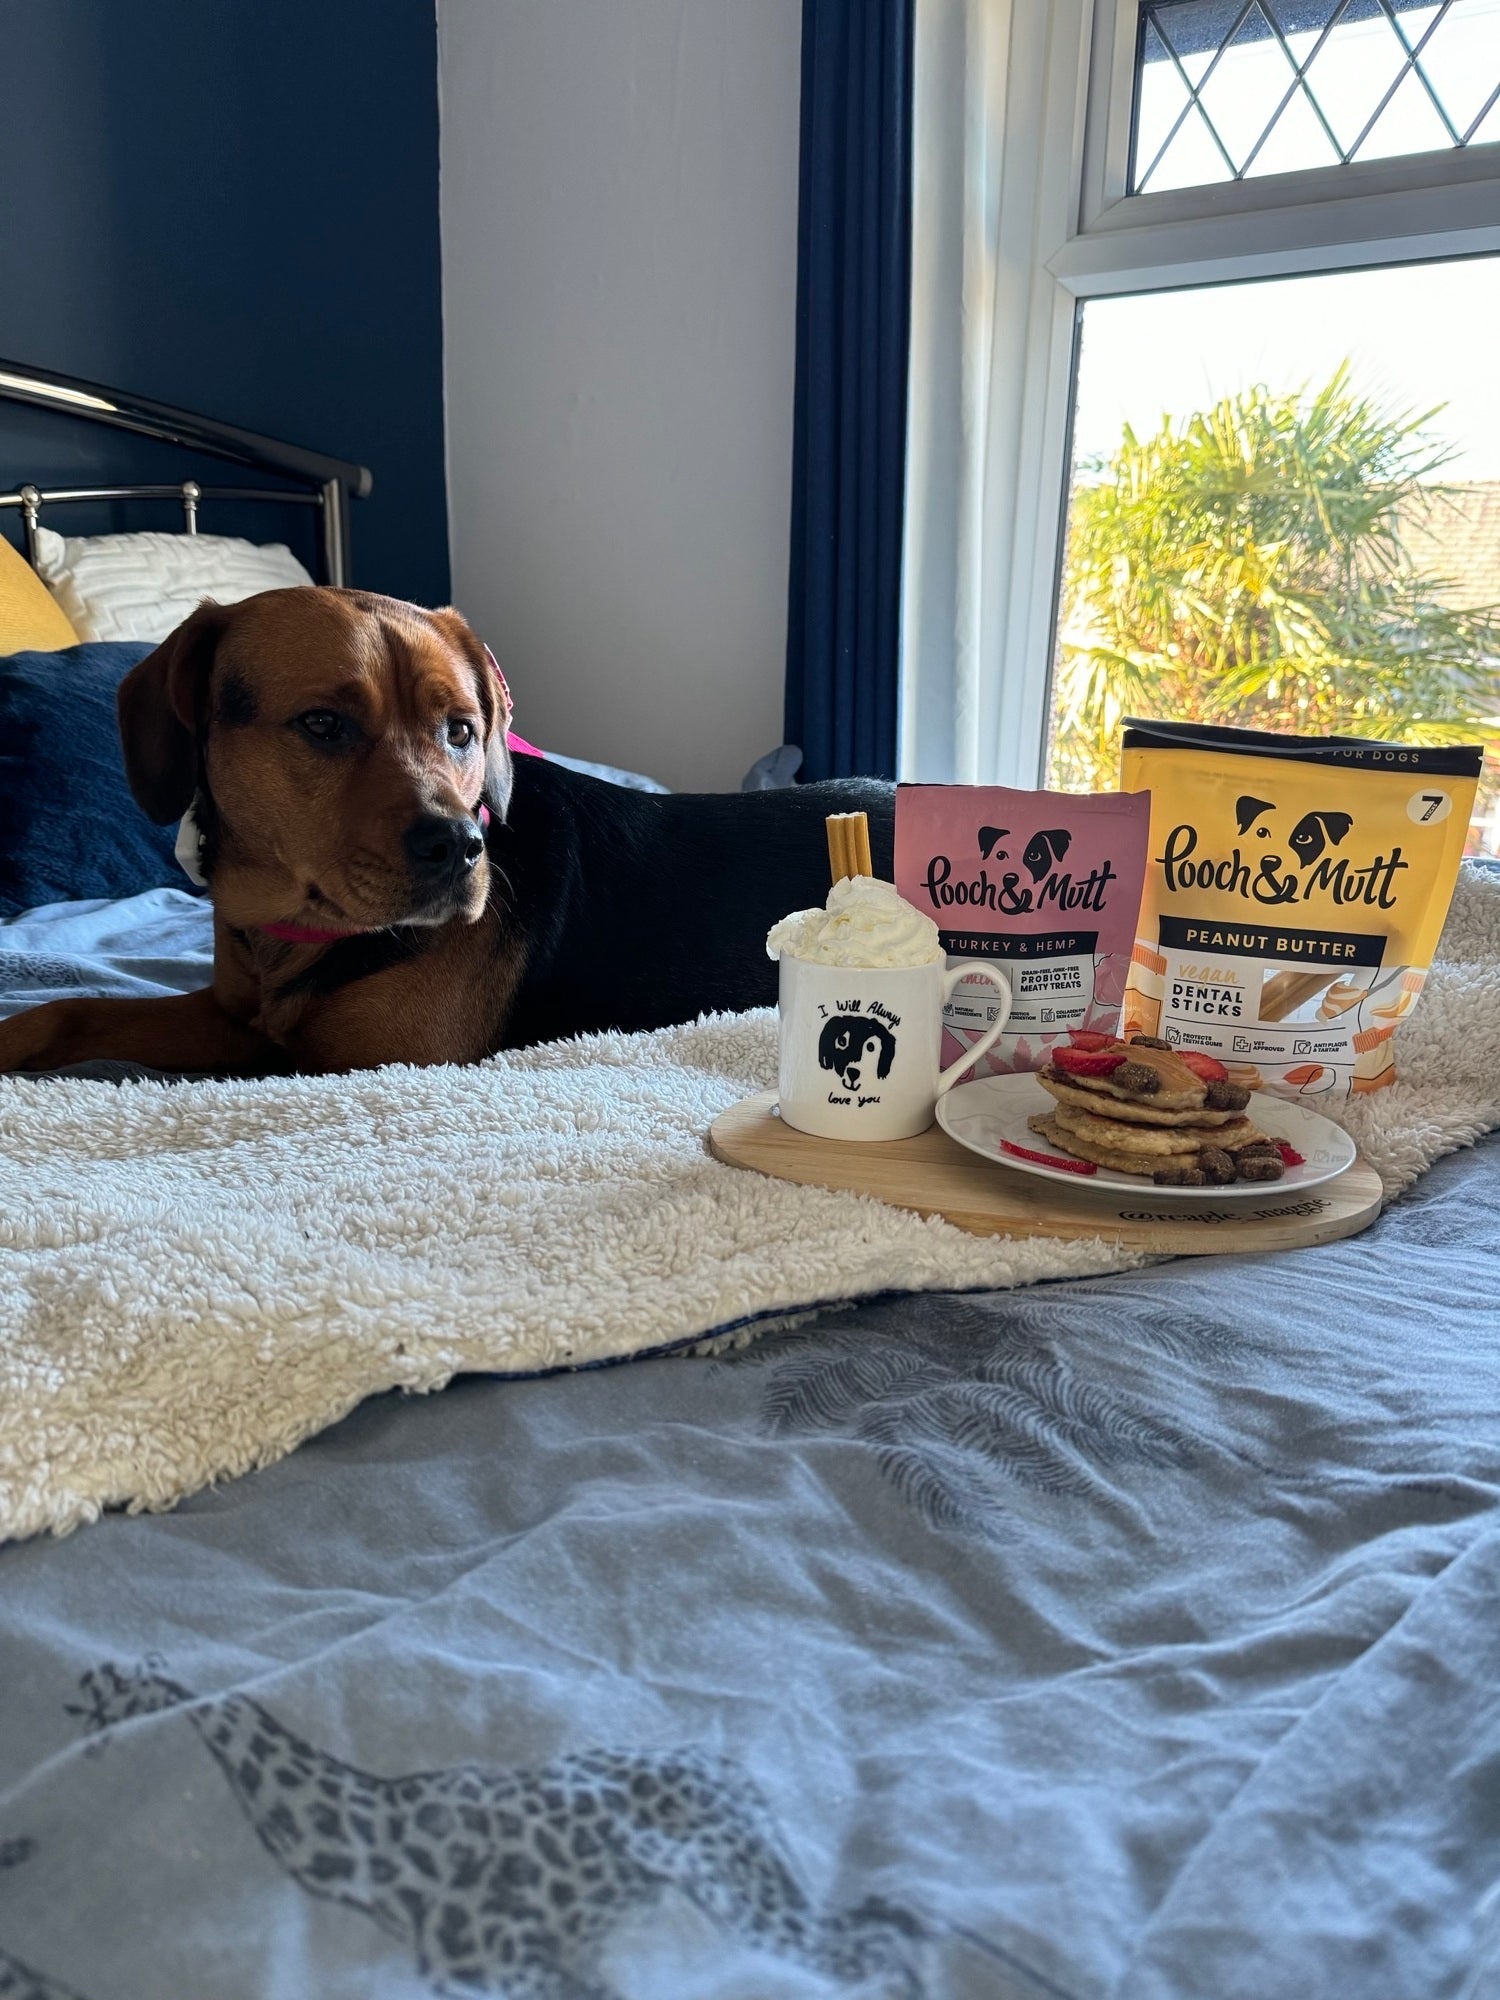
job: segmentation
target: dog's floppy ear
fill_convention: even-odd
[[[127,779],[135,799],[153,822],[163,825],[182,817],[192,802],[199,780],[198,732],[205,712],[214,653],[228,621],[229,610],[207,599],[175,631],[123,678],[117,693],[117,713]]]
[[[430,616],[449,643],[464,655],[473,669],[485,726],[486,771],[483,796],[497,816],[503,818],[508,805],[512,782],[511,754],[506,739],[513,712],[510,691],[493,653],[478,637],[461,613],[452,606],[433,611]]]
[[[1066,829],[1052,829],[1035,832],[1023,853],[1023,862],[1035,882],[1039,882],[1045,874],[1065,857],[1071,842],[1071,833]]]
[[[1335,846],[1340,845],[1352,827],[1352,816],[1343,812],[1317,812],[1316,817],[1321,824],[1327,836]]]
[[[1236,820],[1238,832],[1241,836],[1245,835],[1262,815],[1273,810],[1273,805],[1252,795],[1239,796],[1236,802]]]

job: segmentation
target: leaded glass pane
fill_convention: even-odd
[[[1500,140],[1500,0],[1142,0],[1131,191],[1148,192]]]
[[[1379,114],[1367,138],[1358,144],[1355,158],[1377,158],[1439,149],[1451,143],[1440,114],[1415,73],[1408,71],[1397,86],[1394,94]]]
[[[1239,25],[1199,91],[1199,104],[1234,164],[1235,175],[1241,174],[1255,144],[1282,112],[1289,87],[1295,85],[1295,73],[1277,40],[1266,37],[1258,15],[1252,12]]]
[[[1247,171],[1254,175],[1271,174],[1320,166],[1337,165],[1341,156],[1333,137],[1304,92],[1299,88],[1266,134]]]
[[[1406,71],[1407,56],[1384,17],[1378,16],[1344,26],[1341,34],[1329,35],[1324,47],[1306,64],[1310,90],[1316,88],[1317,100],[1326,117],[1342,157],[1348,157]]]
[[[1497,80],[1489,68],[1475,60],[1472,30],[1461,14],[1450,14],[1434,28],[1420,63],[1438,98],[1448,112],[1461,136],[1470,128],[1486,108]]]

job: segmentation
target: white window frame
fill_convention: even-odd
[[[1140,195],[1126,193],[1139,0],[1019,0],[1010,8],[1005,127],[999,151],[998,239],[1030,242],[1030,261],[1011,259],[1008,278],[1025,289],[1007,317],[1016,333],[996,340],[992,369],[995,404],[1027,412],[1003,455],[1011,492],[1036,496],[1036,508],[1014,507],[987,532],[983,561],[1006,606],[971,780],[1031,787],[1043,781],[1071,447],[1070,436],[1080,305],[1089,299],[1192,286],[1500,252],[1500,143]]]

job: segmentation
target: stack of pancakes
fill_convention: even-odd
[[[1054,1112],[1033,1114],[1028,1125],[1060,1150],[1114,1171],[1149,1176],[1160,1185],[1225,1185],[1234,1181],[1279,1180],[1285,1169],[1279,1148],[1244,1115],[1250,1093],[1227,1081],[1206,1081],[1165,1043],[1137,1036],[1129,1042],[1114,1040],[1094,1055],[1123,1057],[1107,1074],[1078,1074],[1053,1064],[1037,1072],[1037,1079],[1057,1104]]]

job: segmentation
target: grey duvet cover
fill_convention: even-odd
[[[157,1517],[111,1517],[69,1539],[0,1549],[0,1996],[503,1996],[524,2000],[875,2000],[1106,2000],[1500,2000],[1500,1353],[1494,1311],[1500,1143],[1441,1164],[1366,1237],[1286,1258],[1183,1262],[1131,1277],[1003,1295],[887,1299],[716,1359],[668,1358],[542,1381],[466,1381],[429,1400],[377,1399],[281,1464]]]

